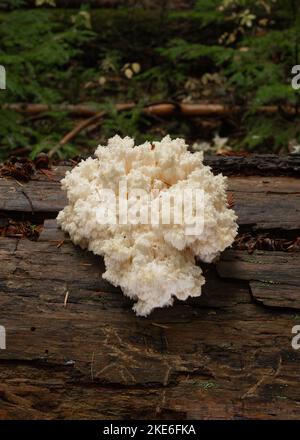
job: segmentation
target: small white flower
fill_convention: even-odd
[[[134,73],[130,68],[126,68],[124,71],[124,76],[125,74],[126,78],[131,79],[133,77]]]
[[[137,74],[141,71],[141,67],[139,63],[135,62],[136,63],[132,63],[131,66],[132,69],[135,74]]]
[[[294,145],[292,150],[291,153],[292,154],[300,154],[300,145]]]

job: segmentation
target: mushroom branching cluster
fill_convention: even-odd
[[[174,298],[185,300],[189,297],[201,296],[201,287],[205,282],[201,268],[196,264],[197,260],[208,263],[214,261],[225,248],[231,245],[237,233],[236,215],[233,210],[228,208],[226,192],[226,178],[220,174],[215,176],[209,167],[203,164],[203,156],[201,152],[191,153],[183,139],[172,140],[168,135],[160,141],[134,146],[134,140],[128,137],[122,138],[115,136],[109,140],[107,146],[99,146],[95,152],[95,158],[89,158],[79,163],[72,171],[68,172],[62,182],[63,189],[67,191],[68,205],[58,214],[58,222],[63,230],[69,233],[71,239],[75,244],[104,257],[106,271],[102,277],[114,285],[122,288],[124,294],[136,301],[134,308],[137,315],[146,316],[155,308],[172,305]],[[160,221],[162,213],[162,200],[175,200],[177,195],[179,201],[185,190],[201,190],[202,198],[202,220],[194,226],[193,233],[187,233],[188,225],[183,215],[180,221],[174,222],[175,201],[168,204],[171,209],[170,222],[151,222],[149,213],[154,205],[158,209]],[[135,212],[137,221],[120,221],[122,199],[126,204],[126,208]],[[120,182],[126,185],[126,190],[121,199]],[[116,199],[108,199],[105,195],[108,191],[116,195]],[[136,188],[140,191],[138,199],[136,195]],[[196,206],[192,205],[193,213]]]

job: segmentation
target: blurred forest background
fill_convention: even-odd
[[[33,158],[42,151],[61,159],[90,154],[97,145],[116,133],[135,137],[137,142],[159,139],[166,134],[185,137],[195,149],[224,154],[235,152],[285,153],[297,150],[300,138],[299,92],[291,87],[292,67],[299,64],[300,2],[296,0],[149,0],[140,1],[120,0],[94,0],[85,2],[74,0],[0,0],[0,64],[6,68],[6,90],[0,90],[0,161],[12,155]]]

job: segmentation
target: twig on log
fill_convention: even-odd
[[[34,210],[32,202],[30,198],[27,193],[23,190],[21,190],[21,192],[27,200],[29,204],[31,209],[31,213],[32,215],[34,214]]]
[[[67,291],[64,299],[64,307],[67,307],[68,298],[69,296],[69,291]]]

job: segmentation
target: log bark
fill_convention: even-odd
[[[205,156],[205,163],[211,167],[216,174],[220,172],[225,175],[230,176],[240,175],[247,176],[255,175],[262,176],[300,176],[300,155],[294,154],[286,156],[282,156],[270,154],[263,155],[250,155],[246,157],[240,156]]]
[[[229,180],[229,193],[233,194],[234,200],[234,207],[239,218],[239,226],[244,227],[249,227],[266,230],[273,229],[293,230],[300,229],[300,190],[299,181],[297,177],[232,176]],[[66,196],[60,189],[60,181],[70,166],[58,166],[53,169],[53,176],[51,180],[42,173],[38,173],[30,182],[20,184],[14,179],[0,179],[0,211],[24,213],[28,214],[42,214],[44,218],[54,218],[57,214],[66,205]],[[207,160],[208,164],[214,160]],[[227,158],[223,161],[226,165]]]
[[[133,302],[101,278],[104,268],[103,260],[74,246],[51,219],[66,202],[59,183],[68,167],[53,168],[53,180],[42,174],[37,174],[32,181],[20,185],[12,179],[0,179],[0,208],[2,216],[31,215],[28,202],[20,192],[20,188],[31,198],[35,213],[45,220],[43,230],[37,242],[16,238],[0,237],[0,324],[7,328],[7,350],[0,350],[0,419],[100,419],[229,419],[300,419],[300,392],[299,377],[300,351],[291,348],[292,327],[300,323],[300,253],[294,252],[256,251],[250,256],[247,251],[227,250],[216,265],[203,265],[207,281],[202,296],[185,302],[177,301],[173,307],[154,311],[149,318],[137,318],[131,309]],[[229,177],[230,190],[233,194],[241,227],[262,228],[272,234],[273,227],[287,234],[300,234],[299,204],[300,200],[299,177],[249,176],[238,175]]]

